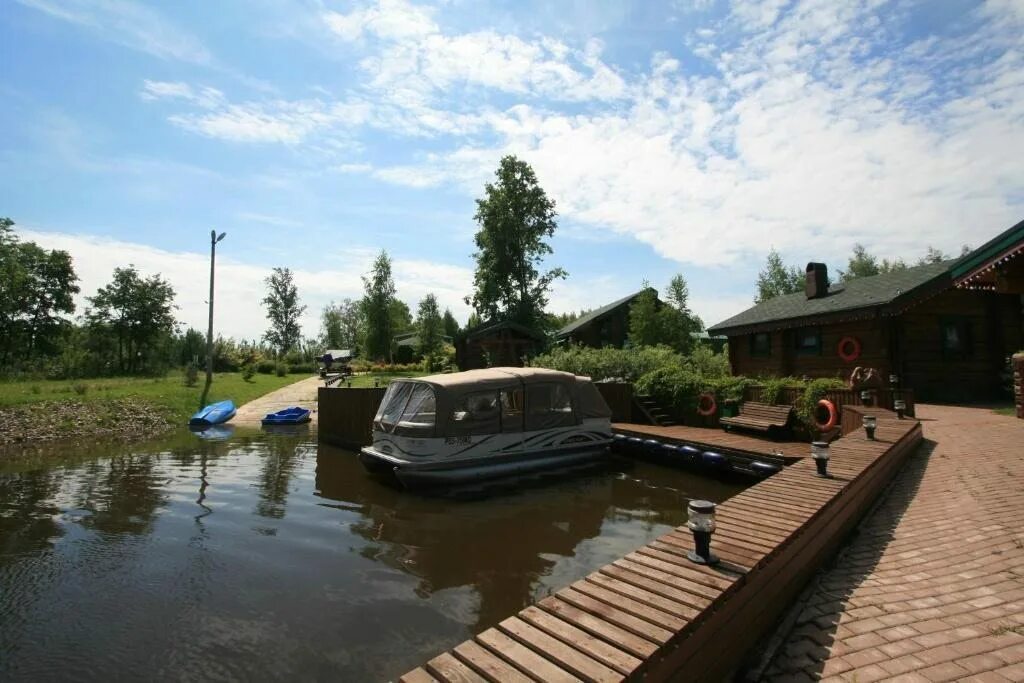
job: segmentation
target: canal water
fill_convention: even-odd
[[[314,434],[274,435],[237,431],[216,442],[185,433],[141,446],[61,447],[61,454],[0,461],[0,680],[103,679],[191,680],[284,679],[391,680],[428,658],[685,522],[685,504],[692,496],[722,501],[740,487],[649,464],[619,461],[599,471],[533,481],[481,495],[450,497],[410,495],[369,477],[351,452],[317,445]]]

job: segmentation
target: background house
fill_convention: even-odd
[[[635,293],[587,313],[558,331],[555,336],[556,342],[599,348],[608,346],[619,348],[624,346],[629,334],[629,316],[631,304],[646,290],[641,290]]]
[[[952,401],[982,400],[997,397],[1003,390],[1007,357],[1024,346],[1022,303],[1024,286],[1024,221],[962,258],[829,286],[824,264],[808,264],[805,291],[768,300],[709,328],[710,334],[728,336],[730,361],[735,374],[848,378],[856,366],[876,368],[884,378],[895,372],[904,386],[914,389],[918,399]],[[839,343],[853,339],[860,350],[856,357],[842,357]],[[843,351],[849,352],[855,345],[847,341]]]
[[[422,356],[419,352],[419,338],[417,332],[408,332],[394,336],[392,341],[394,352],[393,354],[394,362],[399,363],[409,363],[422,360]],[[452,344],[453,340],[451,336],[442,335],[441,340],[446,344]]]
[[[542,350],[546,340],[543,334],[511,321],[491,321],[462,331],[455,339],[456,363],[461,371],[489,367],[522,367],[524,358],[531,358]]]

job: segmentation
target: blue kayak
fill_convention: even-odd
[[[192,416],[189,421],[189,426],[206,426],[220,424],[226,422],[236,415],[236,409],[234,403],[230,400],[227,400],[209,405],[201,409]]]
[[[267,414],[262,420],[262,425],[287,425],[302,424],[311,421],[311,410],[294,406],[273,413]]]

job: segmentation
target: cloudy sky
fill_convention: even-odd
[[[814,259],[840,266],[858,240],[879,256],[916,259],[928,244],[952,252],[984,241],[1024,217],[1024,0],[880,0],[470,1],[196,0],[147,4],[118,0],[16,0],[0,8],[0,214],[15,219],[24,238],[71,251],[86,295],[108,280],[113,267],[130,263],[169,278],[178,290],[179,318],[200,328],[204,323],[210,228],[229,233],[218,252],[218,326],[227,334],[254,338],[264,330],[260,283],[272,266],[292,267],[308,310],[305,333],[315,334],[318,309],[332,299],[358,296],[369,260],[383,247],[394,257],[398,296],[412,305],[431,290],[464,321],[473,265],[474,203],[503,153],[515,153],[532,164],[561,214],[551,262],[570,271],[551,297],[553,310],[592,308],[682,271],[690,284],[694,307],[710,325],[750,305],[757,271],[771,245],[794,265]]]

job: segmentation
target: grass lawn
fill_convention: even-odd
[[[1007,406],[996,408],[993,411],[1001,415],[1012,416],[1016,416],[1016,406],[1012,404]]]
[[[88,403],[129,397],[147,400],[176,420],[183,420],[197,410],[205,379],[202,373],[195,387],[184,386],[181,372],[175,371],[158,378],[125,377],[78,380],[0,381],[0,407],[20,405],[49,401],[73,400]],[[214,375],[208,400],[212,402],[229,399],[240,405],[274,390],[304,379],[307,375],[294,374],[281,377],[275,375],[257,374],[247,383],[239,373],[219,373]]]
[[[402,373],[384,373],[364,374],[351,377],[346,379],[345,383],[336,386],[348,386],[350,383],[352,388],[360,388],[375,387],[375,382],[380,386],[384,386],[393,379],[397,379],[409,377],[419,377],[435,373],[419,372],[404,372]]]

